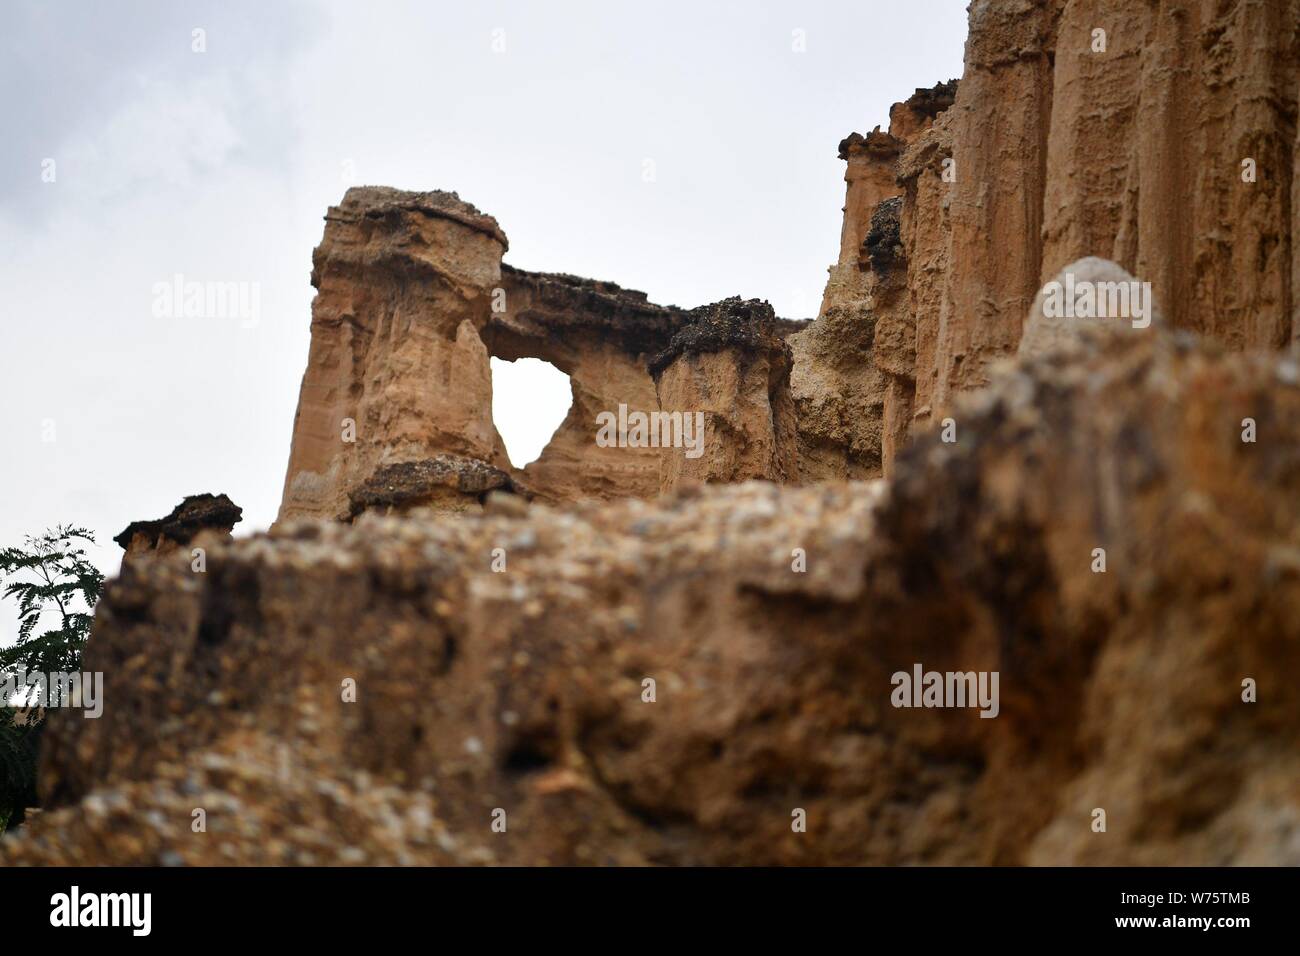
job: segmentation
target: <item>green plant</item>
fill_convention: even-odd
[[[20,671],[46,674],[79,672],[82,652],[91,627],[94,607],[102,591],[103,576],[87,557],[82,543],[95,543],[89,529],[62,525],[38,535],[26,537],[22,546],[0,550],[0,580],[5,580],[4,596],[18,601],[19,637],[13,646],[0,648],[0,686]],[[0,831],[21,821],[25,807],[35,804],[35,772],[45,713],[38,709],[22,710],[20,705],[26,702],[21,690],[15,700],[0,700]],[[42,622],[54,617],[55,626],[42,628]]]
[[[35,773],[41,725],[19,723],[18,713],[13,707],[0,707],[0,833],[4,832],[8,824],[21,822],[24,808],[36,802]]]

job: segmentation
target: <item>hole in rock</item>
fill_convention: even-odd
[[[521,358],[512,362],[492,357],[491,362],[493,404],[492,415],[512,465],[521,468],[537,459],[567,415],[571,405],[572,393],[569,376],[551,364],[536,358]]]
[[[507,772],[522,774],[544,769],[554,762],[553,749],[555,745],[554,741],[525,739],[516,743],[507,754],[504,767]]]

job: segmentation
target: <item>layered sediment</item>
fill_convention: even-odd
[[[648,360],[668,345],[674,335],[690,321],[687,310],[650,303],[645,294],[610,283],[557,274],[534,273],[503,266],[504,308],[494,313],[482,335],[492,355],[500,359],[536,358],[550,363],[569,376],[573,397],[569,412],[537,460],[525,466],[517,476],[536,496],[548,501],[654,496],[659,490],[659,449],[636,446],[609,446],[596,442],[598,416],[617,413],[620,406],[649,415],[658,410],[654,384],[648,368]]]
[[[951,81],[921,90],[892,108],[888,133],[878,127],[866,136],[854,133],[840,143],[840,157],[846,160],[846,195],[839,261],[831,267],[819,317],[807,328],[790,337],[795,364],[791,381],[798,417],[800,473],[803,480],[876,478],[886,472],[897,446],[906,440],[910,425],[915,321],[901,293],[906,284],[905,249],[901,236],[903,183],[897,169],[910,143],[922,139],[953,101],[958,82]]]
[[[348,520],[368,488],[383,482],[389,469],[444,458],[466,462],[465,469],[500,471],[531,496],[548,501],[654,495],[659,486],[657,450],[602,447],[595,442],[596,416],[623,404],[649,412],[657,410],[654,385],[645,363],[689,322],[686,310],[651,304],[643,293],[576,276],[527,272],[501,263],[508,241],[495,220],[448,192],[414,193],[379,187],[358,187],[327,214],[324,238],[314,253],[312,343],[302,387],[279,520],[308,517]],[[521,469],[512,468],[492,420],[491,359],[539,358],[568,374],[574,396],[569,413],[538,460]],[[466,498],[428,496],[425,506],[459,508]]]

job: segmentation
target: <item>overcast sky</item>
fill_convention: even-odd
[[[311,251],[321,237],[323,214],[351,182],[454,191],[497,218],[511,241],[507,261],[522,268],[575,273],[645,290],[653,301],[690,307],[735,294],[768,299],[783,317],[812,317],[837,248],[844,186],[835,146],[848,132],[887,123],[888,106],[920,87],[960,75],[966,19],[962,0],[551,2],[71,2],[4,0],[0,12],[0,382],[4,423],[0,497],[0,546],[62,521],[88,525],[101,539],[94,557],[107,573],[116,573],[121,552],[109,539],[132,520],[164,516],[186,493],[225,492],[245,510],[237,535],[268,527],[278,507],[309,336]],[[258,322],[155,316],[155,285],[180,274],[193,281],[256,283],[260,296]],[[523,420],[548,434],[567,406],[567,391],[550,397],[495,373],[498,404],[525,408]],[[535,456],[513,436],[502,415],[498,418],[515,459]],[[16,633],[11,607],[0,608],[0,642]]]

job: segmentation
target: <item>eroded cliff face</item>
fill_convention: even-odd
[[[900,407],[890,418],[897,423],[892,454],[885,454],[885,468],[912,434],[922,434],[934,419],[938,345],[944,316],[952,314],[947,281],[951,247],[950,184],[957,171],[953,158],[952,113],[943,113],[928,131],[917,137],[901,158],[897,171],[904,190],[904,208],[900,218],[900,234],[906,265],[907,304],[902,338],[912,342],[913,366],[908,370],[905,354],[899,354],[895,375],[902,393],[910,397],[911,421]]]
[[[341,203],[327,214],[324,236],[313,257],[312,283],[319,291],[313,303],[311,348],[301,390],[279,520],[301,517],[344,519],[352,513],[350,496],[385,466],[447,453],[508,470],[509,460],[491,419],[489,354],[479,335],[490,314],[491,290],[501,285],[500,259],[508,244],[496,221],[448,192],[414,193],[379,187],[350,188]]]
[[[372,509],[384,513],[421,507],[450,511],[480,508],[488,491],[499,490],[551,502],[655,495],[660,489],[660,449],[628,443],[597,443],[598,417],[621,409],[650,415],[660,410],[648,362],[699,316],[683,309],[650,303],[642,292],[576,276],[527,272],[501,263],[508,243],[496,221],[448,192],[414,193],[378,187],[350,189],[341,204],[326,216],[325,235],[314,256],[312,342],[297,415],[279,521],[305,516],[349,521]],[[539,459],[520,469],[512,468],[492,421],[491,357],[511,361],[527,357],[548,361],[570,377],[573,399],[570,411]]]
[[[898,440],[899,419],[911,419],[910,397],[894,385],[900,369],[910,376],[915,358],[897,352],[911,353],[913,334],[906,304],[899,298],[905,270],[898,268],[901,185],[897,176],[897,165],[908,143],[921,137],[952,102],[957,84],[953,81],[917,93],[892,109],[889,133],[877,128],[865,137],[855,132],[840,143],[840,156],[847,161],[845,206],[839,261],[831,267],[820,314],[808,328],[789,337],[795,360],[791,389],[798,413],[800,473],[804,480],[875,478],[884,472]]]
[[[825,314],[832,309],[859,306],[867,296],[866,278],[862,266],[862,249],[874,210],[880,202],[899,193],[893,167],[905,143],[903,139],[877,127],[867,135],[852,133],[839,144],[839,157],[846,161],[846,193],[839,259],[828,270],[829,276],[819,314]]]
[[[598,418],[603,412],[617,415],[621,404],[630,412],[654,413],[659,407],[647,362],[692,320],[685,310],[648,303],[645,294],[609,283],[563,275],[531,273],[505,266],[503,270],[503,309],[494,312],[483,335],[492,355],[509,361],[524,357],[546,360],[570,376],[573,398],[569,413],[539,458],[517,473],[519,482],[546,502],[652,496],[659,491],[660,449],[633,445],[609,445],[597,443]]]
[[[866,352],[846,376],[826,347],[804,358],[796,344],[795,394],[801,409],[800,429],[817,475],[887,472],[905,442],[951,416],[957,395],[986,385],[997,362],[1017,350],[1025,316],[1040,287],[1071,262],[1091,256],[1113,261],[1145,282],[1178,323],[1235,349],[1284,348],[1297,339],[1296,255],[1297,100],[1300,84],[1300,1],[1117,3],[1106,0],[985,0],[971,4],[964,74],[954,99],[932,97],[935,123],[904,124],[898,116],[917,115],[899,103],[891,117],[890,137],[903,145],[889,164],[903,197],[901,230],[909,304],[873,302],[870,269],[865,267],[853,287],[842,278],[848,253],[833,270],[818,330],[839,327],[833,338]],[[884,188],[845,208],[844,242],[861,241],[863,226],[891,193]],[[847,380],[853,415],[817,397],[816,386],[834,379]],[[899,334],[880,339],[881,322],[891,322]],[[836,305],[848,305],[848,317],[831,315]]]
[[[1168,0],[1160,4],[1119,4],[1097,0],[1057,3],[1053,102],[1046,151],[1047,182],[1043,197],[1043,281],[1081,255],[1108,257],[1150,283],[1180,324],[1236,348],[1279,348],[1292,340],[1295,309],[1291,288],[1296,120],[1300,65],[1300,1],[1212,3],[1205,0]]]
[[[85,663],[106,673],[104,718],[52,717],[41,783],[52,807],[0,848],[4,863],[1074,863],[1151,864],[1300,863],[1300,707],[1283,682],[1300,668],[1300,369],[1292,358],[1226,355],[1182,335],[1148,333],[1076,338],[1015,368],[960,404],[957,442],[926,436],[901,453],[891,482],[784,488],[767,483],[699,489],[661,499],[436,517],[368,517],[363,526],[298,521],[212,551],[205,575],[177,559],[145,562],[108,586]],[[977,709],[897,707],[894,674],[933,670],[999,672],[997,717],[982,719]],[[190,832],[192,808],[206,807],[207,833]],[[1244,417],[1258,422],[1258,441],[1242,442]],[[1258,701],[1243,700],[1244,680],[1257,681]],[[1096,809],[1106,812],[1107,832],[1093,832]],[[797,810],[806,813],[806,833],[790,827]]]

